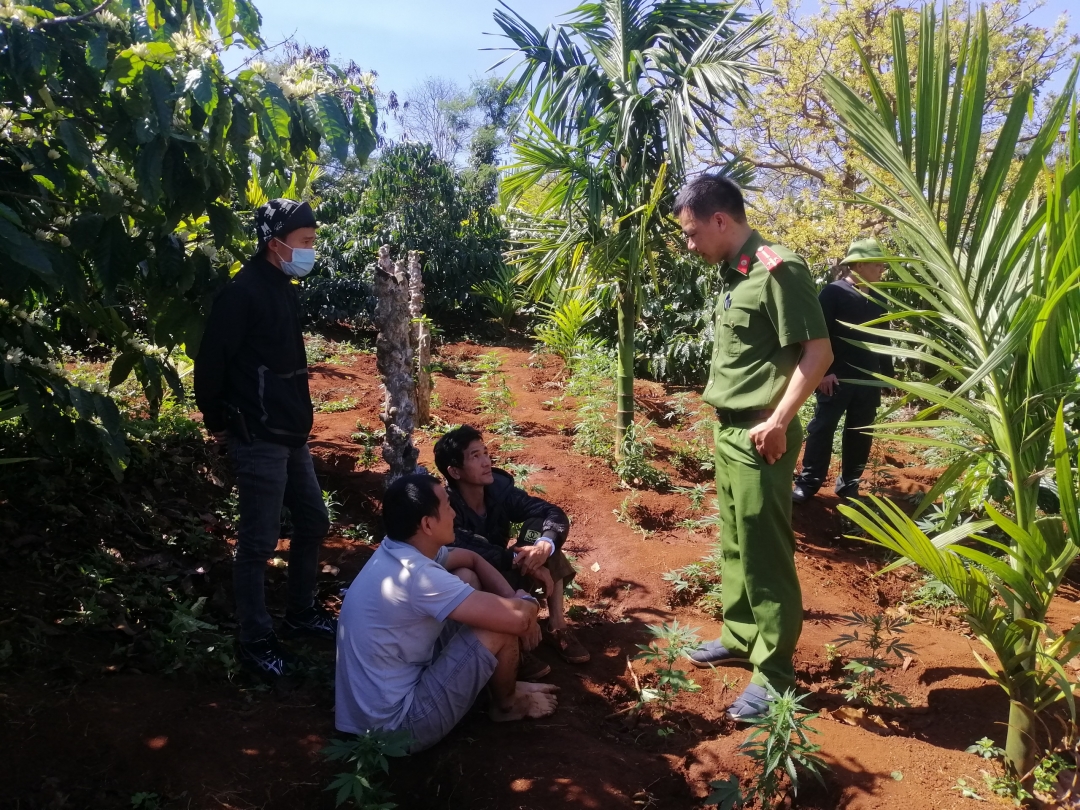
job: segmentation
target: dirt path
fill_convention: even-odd
[[[544,368],[529,367],[536,360],[524,351],[497,349],[518,402],[512,414],[524,437],[524,449],[511,454],[513,461],[543,468],[529,478],[572,515],[572,533],[566,547],[576,555],[584,590],[577,602],[598,611],[580,634],[595,655],[588,667],[572,668],[548,654],[563,694],[559,712],[551,721],[514,730],[471,718],[448,741],[396,771],[398,791],[412,807],[557,807],[569,801],[583,807],[685,807],[707,793],[707,782],[729,772],[746,773],[749,762],[736,751],[746,735],[723,720],[723,712],[748,680],[744,670],[732,669],[696,675],[703,691],[680,699],[670,719],[678,731],[662,739],[651,721],[631,727],[609,716],[629,699],[632,687],[625,660],[647,636],[643,626],[675,619],[699,628],[703,639],[718,635],[720,623],[693,609],[668,607],[669,588],[660,575],[707,555],[712,537],[675,527],[691,514],[686,496],[642,491],[637,498],[640,521],[655,528],[647,537],[617,520],[615,514],[628,494],[608,467],[573,452],[568,429],[574,414],[544,405],[560,393],[558,362],[547,358]],[[917,654],[908,668],[889,679],[911,702],[911,708],[887,716],[892,728],[871,731],[826,718],[817,721],[825,756],[835,770],[828,792],[809,785],[799,807],[852,808],[958,807],[967,803],[951,788],[960,776],[976,782],[981,761],[962,750],[984,735],[1002,739],[1007,704],[998,687],[984,677],[970,651],[978,643],[946,628],[915,623],[907,635]],[[878,567],[872,548],[842,538],[835,497],[824,496],[796,510],[797,562],[804,589],[806,624],[797,655],[802,684],[814,690],[836,679],[829,675],[823,647],[842,631],[835,620],[854,611],[873,613],[896,602],[909,584],[893,576],[880,582],[869,575]],[[349,369],[315,384],[335,388],[345,373],[356,373],[347,390],[361,390],[362,411],[319,417],[315,443],[328,459],[355,458],[356,448],[348,439],[359,417],[368,427],[380,395],[369,374],[370,358],[362,358]],[[877,483],[896,496],[923,490],[933,481],[933,471],[907,466],[914,460],[891,449],[875,458]],[[437,389],[443,404],[437,415],[447,423],[484,424],[492,420],[479,412],[475,388],[468,380],[439,377]],[[344,475],[341,488],[368,498],[367,472]],[[661,385],[638,382],[639,398],[648,401],[667,396]],[[814,705],[827,709],[842,706],[838,697],[823,692]],[[431,465],[431,441],[420,439],[421,463]],[[670,448],[671,432],[657,430],[660,453]],[[459,358],[483,351],[456,346]],[[691,485],[668,466],[676,484]]]
[[[508,455],[514,462],[540,468],[528,478],[572,516],[568,548],[576,557],[583,589],[574,600],[581,638],[594,654],[591,664],[574,668],[542,650],[562,691],[558,714],[540,723],[497,726],[474,714],[435,749],[392,765],[392,787],[402,808],[666,808],[692,808],[708,791],[708,782],[733,772],[746,777],[751,763],[737,751],[747,732],[731,727],[722,714],[748,680],[746,670],[732,669],[694,673],[702,691],[680,698],[660,725],[647,717],[631,724],[615,712],[629,704],[633,687],[626,660],[648,636],[644,626],[677,619],[709,638],[719,633],[719,623],[693,607],[672,609],[662,573],[706,556],[713,538],[678,527],[679,520],[709,511],[692,512],[686,495],[641,492],[632,513],[649,532],[637,531],[615,517],[628,494],[607,466],[571,451],[574,413],[546,404],[561,394],[559,363],[547,357],[540,366],[525,350],[498,348],[503,370],[517,401],[512,413],[524,446]],[[333,733],[330,684],[311,686],[288,695],[266,694],[218,682],[208,686],[128,672],[89,680],[59,694],[45,682],[0,695],[5,721],[0,738],[0,783],[18,788],[9,794],[0,786],[0,807],[70,807],[64,791],[99,797],[85,807],[129,806],[132,792],[153,790],[172,801],[167,807],[292,808],[333,807],[332,798],[322,790],[333,771],[317,754]],[[893,670],[888,680],[912,705],[854,727],[830,715],[844,705],[832,686],[839,673],[826,660],[825,645],[842,632],[838,617],[895,605],[912,583],[896,575],[873,580],[880,559],[869,546],[844,539],[834,497],[824,496],[796,509],[797,561],[804,590],[806,623],[796,657],[801,687],[812,692],[809,703],[828,714],[815,722],[826,759],[834,769],[826,788],[807,783],[796,806],[813,810],[959,808],[970,804],[952,788],[960,777],[982,789],[981,760],[963,750],[984,735],[1003,742],[1007,705],[1001,690],[983,675],[970,651],[980,646],[955,624],[913,623],[906,636],[916,653],[906,668]],[[335,490],[345,519],[371,521],[381,484],[381,462],[367,470],[357,469],[356,425],[373,430],[381,398],[371,355],[314,368],[313,390],[320,401],[354,400],[353,410],[317,414],[312,444],[328,489]],[[438,416],[444,423],[488,424],[478,405],[474,374],[438,375]],[[924,490],[935,474],[888,447],[874,455],[875,485],[899,495]],[[325,561],[341,569],[340,578],[349,582],[371,549],[336,535],[327,542]],[[489,349],[463,344],[443,348],[443,358],[452,366]],[[640,401],[656,403],[670,395],[658,384],[638,383]],[[668,458],[678,431],[654,428],[659,454]],[[1062,598],[1054,621],[1072,620],[1080,607]],[[418,434],[421,462],[432,467],[431,436]],[[35,790],[37,804],[5,804],[5,795],[26,795]],[[676,485],[689,482],[665,465]],[[637,676],[645,678],[649,668],[636,661]]]

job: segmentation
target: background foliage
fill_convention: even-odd
[[[259,15],[249,0],[210,2],[135,0],[95,12],[88,2],[18,6],[0,21],[0,257],[6,269],[0,278],[0,344],[3,384],[16,390],[37,441],[50,453],[97,446],[119,473],[127,459],[119,413],[104,391],[72,384],[60,367],[62,345],[117,354],[109,380],[113,387],[135,372],[155,411],[168,385],[179,392],[181,369],[171,355],[179,347],[194,357],[211,297],[250,250],[248,231],[238,215],[252,202],[248,187],[269,186],[295,196],[303,191],[318,153],[363,161],[375,146],[376,117],[372,87],[350,83],[340,71],[299,58],[280,70],[257,61],[230,75],[221,64],[220,53],[234,42],[260,48]]]

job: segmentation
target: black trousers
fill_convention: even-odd
[[[816,392],[816,404],[814,416],[808,426],[801,471],[795,479],[807,493],[814,493],[821,487],[828,474],[835,430],[846,413],[842,445],[842,458],[841,475],[837,478],[835,489],[838,493],[848,486],[857,485],[868,461],[873,439],[871,434],[859,429],[873,424],[881,401],[880,388],[839,382],[832,396]]]

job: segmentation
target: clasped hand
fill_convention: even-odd
[[[523,646],[525,650],[530,651],[538,646],[542,638],[542,632],[537,619],[539,608],[537,607],[532,621],[526,634],[520,637]],[[515,595],[520,598],[526,596],[533,596],[520,588]],[[548,579],[550,582],[550,575]]]
[[[767,421],[757,425],[749,430],[749,436],[755,448],[768,464],[773,464],[786,453],[786,428],[771,421]]]

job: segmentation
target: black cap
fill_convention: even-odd
[[[256,234],[260,251],[273,238],[281,239],[294,230],[305,227],[318,227],[312,207],[308,203],[282,198],[269,201],[256,211]]]

